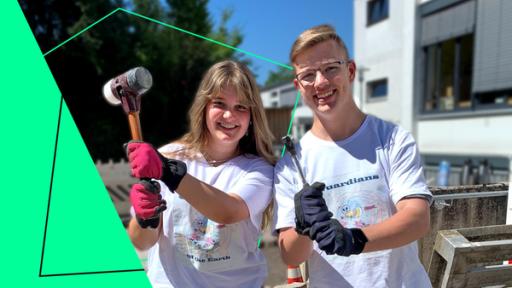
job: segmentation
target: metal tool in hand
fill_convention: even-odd
[[[294,163],[298,171],[302,181],[303,185],[307,185],[307,183],[302,170],[299,162],[296,155],[296,152],[294,144],[290,136],[286,135],[287,136],[282,137],[281,142],[285,145],[286,149],[291,156],[292,160]]]
[[[141,105],[141,96],[149,90],[153,83],[151,74],[145,67],[137,67],[129,70],[124,73],[113,78],[106,83],[103,87],[103,94],[108,103],[112,105],[122,105],[123,109],[127,115],[132,138],[132,140],[142,141],[142,132],[139,118],[139,114]],[[140,179],[148,181],[151,179]]]
[[[123,108],[128,117],[132,140],[142,140],[142,134],[140,126],[139,114],[140,110],[140,97],[150,89],[153,83],[152,77],[149,71],[143,67],[136,67],[108,81],[103,88],[103,94],[108,102],[113,105],[122,105]]]
[[[141,96],[147,92],[152,87],[153,81],[151,73],[145,67],[137,67],[129,70],[124,73],[109,80],[103,87],[103,94],[108,103],[112,105],[121,105],[125,113],[127,114],[132,140],[142,141],[142,133],[139,116],[141,104]],[[153,193],[159,193],[159,183],[148,178],[141,178],[141,183],[150,189],[154,189]],[[145,227],[157,228],[159,224],[159,217],[158,215],[153,218],[146,219],[140,227],[147,228]]]

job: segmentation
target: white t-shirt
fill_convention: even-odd
[[[400,127],[372,116],[367,116],[360,128],[349,138],[337,142],[321,140],[308,131],[296,146],[297,154],[307,182],[311,184],[318,181],[327,184],[323,195],[329,209],[345,228],[363,227],[381,222],[396,212],[396,203],[405,196],[419,194],[431,199],[431,195],[425,182],[419,154],[413,137]],[[326,255],[314,241],[314,250],[308,261],[311,287],[432,287],[424,268],[419,261],[416,241],[399,248],[348,256]],[[295,227],[294,194],[302,188],[302,181],[288,154],[278,162],[275,168],[274,185],[277,205],[276,209],[275,228]]]
[[[223,225],[206,218],[177,194],[172,192],[161,182],[162,189],[161,193],[167,204],[167,208],[163,213],[163,232],[158,241],[148,252],[148,276],[153,287],[261,287],[267,275],[267,268],[264,256],[257,246],[257,241],[261,231],[262,214],[272,197],[273,167],[262,158],[255,156],[241,155],[217,167],[209,166],[204,159],[186,160],[188,174],[225,192],[237,194],[245,201],[250,213],[250,218],[234,224]],[[158,150],[162,153],[175,151],[182,146],[171,143]]]

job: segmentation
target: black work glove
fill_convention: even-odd
[[[368,241],[362,230],[355,228],[348,229],[343,227],[336,218],[321,222],[317,222],[310,228],[309,233],[310,238],[318,243],[318,247],[329,255],[336,254],[342,256],[349,256],[355,254],[360,254],[363,250],[366,243]]]
[[[182,179],[187,173],[187,166],[183,161],[172,159],[167,158],[157,152],[162,162],[162,174],[161,181],[163,181],[172,193],[175,191],[179,185]]]
[[[302,235],[309,235],[309,228],[315,223],[329,220],[333,214],[329,211],[325,201],[322,196],[325,185],[324,183],[316,182],[311,185],[306,184],[294,197],[295,208],[296,224],[295,230]]]

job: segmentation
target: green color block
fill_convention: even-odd
[[[2,40],[0,51],[2,67],[0,71],[1,86],[0,93],[1,104],[0,122],[2,135],[0,143],[1,213],[3,227],[0,245],[2,258],[0,276],[5,287],[151,287],[144,271],[119,271],[140,269],[141,265],[129,240],[107,192],[65,103],[61,103],[61,94],[19,6],[16,1],[1,1],[0,33]],[[291,68],[267,58],[197,35],[191,35],[286,68]],[[151,21],[190,34],[186,31],[123,9],[124,13]],[[68,275],[95,272],[100,274]]]
[[[64,103],[62,109],[52,189],[42,275],[51,274],[136,269],[142,269],[141,265],[105,187],[98,173],[69,111]]]
[[[2,134],[0,143],[1,159],[0,172],[2,183],[0,187],[2,227],[0,276],[4,287],[150,287],[144,271],[134,272],[46,277],[39,276],[56,140],[58,119],[61,95],[42,54],[16,1],[0,1],[0,8],[2,12],[0,31],[2,42],[0,49],[2,68],[0,73],[1,85],[0,94],[1,104],[0,122]],[[105,268],[112,270],[140,268],[139,263],[109,198],[67,109],[64,108],[55,169],[52,199],[48,225],[43,273],[81,272],[74,269],[99,270]],[[109,218],[99,221],[102,217]]]

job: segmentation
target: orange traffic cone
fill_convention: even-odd
[[[304,282],[303,278],[301,274],[300,268],[301,267],[297,266],[288,265],[287,272],[287,283],[289,284],[299,282]]]

